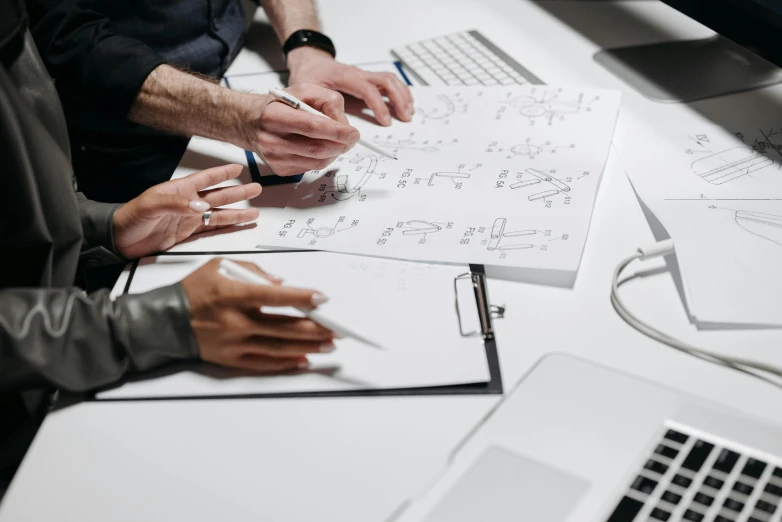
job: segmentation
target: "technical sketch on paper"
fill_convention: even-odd
[[[431,234],[439,232],[442,230],[443,226],[440,224],[422,220],[411,220],[404,223],[402,234],[406,236],[422,236],[426,239],[427,234]]]
[[[736,136],[744,142],[744,146],[733,147],[715,152],[711,148],[711,142],[708,136],[703,134],[688,137],[697,145],[684,151],[688,154],[701,156],[691,163],[692,172],[708,183],[715,185],[721,185],[762,170],[776,164],[769,154],[774,152],[782,161],[782,129],[759,129],[758,137],[748,143],[741,132]]]
[[[416,113],[411,122],[395,121],[390,128],[382,128],[359,116],[350,115],[350,121],[364,138],[396,155],[397,160],[386,159],[359,146],[336,159],[333,166],[307,172],[289,196],[284,209],[274,205],[259,222],[257,244],[265,248],[312,248],[352,254],[446,263],[478,263],[573,272],[578,268],[599,180],[608,153],[619,107],[619,93],[595,90],[529,86],[465,87],[429,87],[416,90]],[[556,241],[544,232],[556,229],[566,241]],[[524,118],[538,119],[537,127],[525,127]],[[546,114],[536,115],[533,105],[544,105]],[[553,129],[544,124],[547,117],[555,118]],[[504,120],[496,115],[499,107],[504,109]],[[349,219],[336,221],[345,214]]]
[[[575,97],[569,97],[563,94],[562,89],[540,88],[535,88],[528,94],[520,95],[508,94],[498,112],[498,119],[501,119],[508,110],[515,111],[529,121],[530,125],[535,125],[538,120],[544,121],[551,126],[556,121],[562,121],[568,116],[584,112],[590,112],[594,103],[600,100],[599,96],[588,98],[582,93]]]
[[[533,142],[532,138],[527,138],[524,142],[515,144],[509,147],[498,147],[498,142],[491,142],[487,148],[487,152],[491,152],[495,150],[500,153],[504,153],[507,160],[517,157],[522,157],[530,159],[534,159],[543,154],[556,154],[559,149],[571,149],[575,148],[575,144],[565,145],[561,146],[553,145],[550,141],[542,142]]]
[[[375,172],[378,162],[378,158],[373,155],[357,155],[348,162],[352,165],[356,165],[355,171],[348,174],[337,174],[334,186],[327,188],[326,193],[331,195],[336,200],[343,201],[351,198],[360,193],[361,189],[366,185]],[[352,178],[359,178],[355,184],[349,185],[348,182]]]
[[[491,235],[488,243],[487,250],[492,251],[498,250],[503,251],[529,249],[535,248],[535,244],[526,243],[525,240],[517,240],[517,238],[537,235],[537,230],[505,231],[507,220],[506,218],[497,218],[494,222],[491,231]]]
[[[472,171],[483,166],[482,164],[476,164],[468,168],[464,164],[460,164],[456,171],[447,171],[435,172],[430,175],[427,181],[427,186],[436,186],[443,183],[447,180],[451,182],[455,188],[461,188],[464,180],[470,179]],[[416,182],[421,181],[420,178]]]
[[[761,238],[782,246],[782,216],[773,214],[751,211],[730,209],[712,205],[708,208],[726,210],[734,213],[734,218],[737,225],[747,232]]]
[[[416,114],[419,115],[421,124],[427,124],[427,122],[449,124],[452,116],[459,114],[464,114],[468,112],[470,103],[474,98],[467,99],[463,93],[458,92],[450,94],[440,94],[436,96],[437,104],[429,107],[416,107]],[[475,97],[479,97],[483,95],[482,91],[475,93]]]
[[[306,228],[301,229],[296,238],[321,239],[328,238],[333,236],[338,233],[348,230],[358,225],[359,221],[354,219],[350,225],[343,225],[346,220],[346,216],[340,216],[336,223],[332,226],[321,226],[314,229],[312,225],[316,218],[309,218],[306,223]]]
[[[377,146],[388,149],[393,156],[403,150],[414,150],[429,153],[437,153],[444,147],[458,143],[457,139],[449,140],[421,140],[415,138],[415,133],[411,133],[407,136],[398,140],[392,135],[385,136],[379,135],[374,136],[372,140]]]
[[[566,193],[571,191],[571,187],[566,183],[541,170],[533,169],[526,169],[525,173],[519,174],[516,176],[519,181],[510,185],[510,188],[514,190],[519,189],[524,189],[539,185],[546,187],[546,189],[532,194],[528,196],[528,201],[534,201],[551,197],[561,193]]]

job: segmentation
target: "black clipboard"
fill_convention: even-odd
[[[416,396],[471,395],[502,395],[504,391],[493,323],[493,319],[502,317],[504,309],[500,307],[493,307],[489,302],[484,265],[469,265],[469,271],[456,277],[454,281],[454,303],[460,334],[465,337],[481,337],[484,345],[490,376],[489,382],[483,383],[430,387],[364,390],[347,390],[320,392],[300,392],[232,395],[131,398],[111,398],[97,399],[93,393],[89,400],[104,402],[200,400],[233,399],[287,398]],[[467,285],[463,283],[469,283],[474,293],[478,315],[479,328],[473,331],[464,331],[458,295]],[[315,252],[310,250],[271,250],[265,251],[254,250],[248,251],[214,252],[177,252],[161,253],[156,256],[194,256],[209,255],[254,254],[260,255],[269,254]],[[140,260],[135,260],[132,265],[122,293],[128,293]],[[164,372],[176,371],[176,365],[160,370]],[[113,388],[110,386],[99,391]],[[152,372],[148,377],[159,372]],[[128,381],[123,379],[120,384]],[[460,280],[463,285],[460,290]]]

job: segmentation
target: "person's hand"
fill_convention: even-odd
[[[249,95],[245,93],[238,93],[237,101],[243,114],[239,127],[241,135],[237,144],[258,154],[275,174],[282,176],[294,175],[311,170],[320,170],[332,163],[337,157],[351,149],[359,141],[359,132],[348,123],[344,111],[344,100],[341,94],[313,84],[304,83],[284,90],[325,115],[329,118],[309,114],[291,107],[269,95]]]
[[[260,372],[281,372],[308,368],[307,354],[331,352],[335,349],[333,343],[334,333],[306,318],[263,313],[261,306],[292,306],[298,308],[313,308],[327,301],[326,297],[314,291],[283,286],[252,263],[236,262],[274,282],[271,286],[244,284],[222,276],[218,271],[220,259],[216,257],[181,281],[190,303],[191,323],[202,359],[223,366]]]
[[[204,226],[203,213],[209,209],[253,198],[259,195],[262,189],[258,183],[220,188],[206,191],[204,189],[239,176],[242,171],[241,165],[227,165],[198,172],[186,177],[156,185],[121,207],[115,212],[113,221],[115,246],[119,254],[128,259],[132,259],[165,250],[198,232],[254,221],[258,216],[258,209],[214,209],[208,226]]]
[[[372,111],[380,124],[387,126],[392,123],[392,118],[383,96],[387,96],[396,116],[403,121],[411,121],[414,112],[413,99],[409,89],[395,74],[364,71],[335,61],[331,55],[321,50],[310,47],[301,47],[291,51],[287,58],[290,74],[289,85],[294,86],[304,82],[309,82],[362,99]]]

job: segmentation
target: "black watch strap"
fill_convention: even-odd
[[[305,29],[296,31],[288,38],[283,46],[283,54],[286,58],[289,52],[297,48],[305,46],[313,47],[324,51],[332,55],[332,57],[336,57],[336,50],[333,43],[330,38],[320,32]]]

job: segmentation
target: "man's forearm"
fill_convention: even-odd
[[[191,136],[195,135],[238,144],[237,130],[243,126],[256,104],[258,96],[228,89],[221,86],[216,82],[183,72],[167,65],[160,65],[148,76],[129,112],[129,119],[137,123],[174,133]]]
[[[265,11],[281,43],[284,43],[295,31],[303,29],[315,30],[316,31],[320,29],[320,25],[318,20],[315,0],[262,0],[261,4]]]

